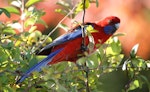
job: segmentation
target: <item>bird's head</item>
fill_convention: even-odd
[[[104,28],[104,32],[107,34],[112,35],[115,31],[116,33],[116,31],[119,27],[120,23],[120,19],[118,17],[114,16],[110,16],[108,17],[107,17],[100,22],[98,24],[102,26]]]

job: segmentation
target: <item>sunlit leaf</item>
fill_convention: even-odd
[[[2,47],[1,49],[0,47],[0,66],[2,66],[2,64],[1,63],[6,61],[7,59],[8,61],[8,56]]]
[[[150,61],[146,61],[147,67],[150,68]]]
[[[113,37],[123,36],[127,35],[124,33],[117,33],[112,36]]]
[[[127,59],[128,60],[124,61],[124,63],[122,67],[122,69],[123,71],[127,69],[127,65],[130,61]]]
[[[4,8],[9,12],[9,13],[20,14],[20,12],[17,8],[10,6]]]
[[[121,44],[117,37],[114,37],[112,40],[112,42],[110,42],[110,47],[106,48],[108,49],[108,53],[112,54],[116,55],[114,54],[119,54],[121,51]]]
[[[31,26],[29,25],[34,25],[36,21],[34,18],[29,18],[25,21],[25,25],[24,23],[25,27]]]
[[[64,15],[68,14],[67,13],[66,10],[59,9],[55,9],[55,12],[60,13]]]
[[[93,68],[97,68],[100,62],[98,59],[97,54],[95,53],[93,54],[88,57],[86,58],[88,58],[86,62],[87,66],[92,69]]]
[[[21,8],[22,2],[19,0],[14,0],[16,1],[12,1],[11,4],[12,5],[16,7]]]
[[[27,7],[31,6],[32,5],[42,1],[43,0],[28,0],[28,2],[24,5]]]
[[[121,51],[121,45],[117,37],[115,37],[114,39],[113,37],[113,42],[110,44],[113,52],[119,54]]]
[[[139,44],[136,44],[132,49],[130,52],[130,54],[131,58],[135,58],[136,55],[138,50]]]
[[[7,29],[6,27],[3,31],[3,33],[8,35],[12,34],[16,34],[15,30],[9,27]]]
[[[94,66],[94,62],[92,60],[88,60],[87,59],[86,64],[89,68],[93,68]]]
[[[90,54],[94,49],[94,43],[95,45],[94,39],[92,35],[88,35],[89,41],[88,47],[89,49]]]
[[[29,33],[31,33],[37,29],[37,26],[33,26],[29,29]]]
[[[59,27],[66,31],[67,33],[69,29],[67,25],[61,23],[60,25],[59,23]]]
[[[57,4],[63,7],[67,7],[68,8],[69,7],[69,3],[68,3],[63,0],[59,0],[56,4]]]
[[[145,61],[141,59],[137,58],[130,59],[132,60],[132,64],[135,65],[133,66],[139,69],[146,69],[147,66]]]
[[[80,2],[77,6],[76,10],[75,11],[76,14],[82,11],[83,11],[83,6],[85,5],[85,9],[87,9],[90,5],[90,4],[89,0],[85,0],[85,4],[84,5],[84,1],[83,3],[84,0],[82,0],[82,2]]]
[[[18,22],[14,22],[16,23],[11,23],[6,26],[8,26],[15,29],[20,30],[22,27],[20,23]]]
[[[139,81],[138,80],[134,80],[130,85],[130,86],[129,90],[133,90],[139,88]]]

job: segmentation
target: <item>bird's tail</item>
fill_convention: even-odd
[[[28,77],[33,71],[41,71],[41,68],[45,66],[47,66],[48,63],[51,62],[54,56],[58,54],[56,53],[58,53],[63,49],[59,49],[55,51],[50,54],[44,59],[43,60],[32,67],[22,76],[21,77],[16,83],[17,84],[23,82],[21,81],[25,81],[23,80]]]

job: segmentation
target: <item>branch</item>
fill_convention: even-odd
[[[87,0],[83,0],[83,11],[82,24],[82,40],[81,49],[83,52],[87,50],[86,43],[86,35],[84,26],[85,22],[85,12],[86,14],[85,7],[85,1]]]
[[[25,17],[24,10],[25,6],[23,5],[25,5],[25,1],[23,0],[21,0],[22,4],[21,9],[20,7],[21,11],[21,19],[20,17],[21,21],[21,32],[24,32],[24,25]]]
[[[52,33],[56,31],[56,30],[59,26],[69,15],[73,13],[73,12],[76,8],[76,6],[74,6],[66,16],[61,20],[60,21],[52,31],[51,30],[47,36],[37,48],[36,50],[31,53],[33,53],[39,49],[42,45],[42,44],[46,43],[45,42]]]
[[[86,79],[85,82],[86,88],[86,92],[90,92],[89,81],[88,82],[89,76],[89,69],[86,65],[86,69],[84,70]],[[86,64],[86,63],[85,62],[85,64]]]
[[[81,25],[82,29],[82,40],[81,49],[83,52],[87,50],[86,42],[86,38],[85,27],[84,28],[85,22],[85,12],[86,14],[85,6],[86,0],[83,0],[83,12],[82,23],[82,27]],[[85,75],[86,81],[85,79],[86,92],[90,92],[89,81],[88,82],[89,76],[89,69],[86,64],[85,62],[85,70],[84,68]]]

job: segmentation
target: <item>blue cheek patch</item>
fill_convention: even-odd
[[[104,27],[104,32],[107,34],[113,34],[116,30],[116,29],[113,25],[109,25]]]

